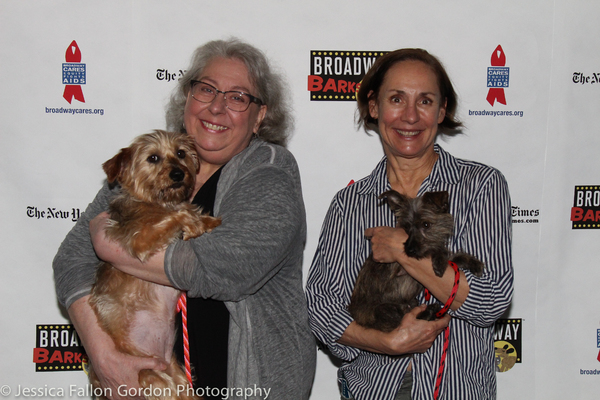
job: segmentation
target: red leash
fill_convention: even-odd
[[[183,340],[184,355],[185,371],[186,375],[191,386],[193,386],[192,376],[191,371],[190,356],[189,347],[189,337],[187,323],[187,297],[186,293],[182,293],[178,301],[177,308],[177,312],[181,311],[182,320]]]
[[[457,264],[448,260],[448,264],[452,267],[455,272],[455,277],[454,284],[450,296],[443,307],[436,313],[436,317],[440,318],[446,314],[455,299],[458,289],[460,279],[460,275]],[[439,394],[442,377],[449,344],[449,326],[444,329],[444,344],[442,356],[440,362],[440,366],[438,370],[434,394],[434,399],[436,400],[439,398]],[[431,296],[428,290],[425,288],[425,297],[428,302]]]

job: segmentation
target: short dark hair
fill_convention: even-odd
[[[405,61],[419,61],[429,66],[436,77],[442,100],[446,102],[446,114],[444,119],[439,125],[439,133],[451,136],[460,133],[459,128],[463,125],[460,121],[456,119],[457,97],[452,84],[443,66],[439,60],[425,50],[416,48],[408,48],[392,51],[377,59],[373,65],[365,75],[361,83],[357,96],[358,112],[357,119],[357,125],[362,126],[365,131],[373,131],[378,132],[378,120],[370,116],[369,107],[369,100],[377,98],[386,74],[391,67],[398,63]]]

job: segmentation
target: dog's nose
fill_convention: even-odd
[[[415,258],[417,258],[417,254],[419,253],[419,248],[418,244],[411,235],[404,244],[404,250],[407,256]]]
[[[175,169],[174,169],[170,172],[169,177],[175,182],[180,182],[184,180],[185,174],[183,170],[177,168]]]

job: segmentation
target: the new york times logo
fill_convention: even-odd
[[[572,229],[600,229],[600,186],[596,185],[592,185],[588,186],[575,186],[574,203],[571,212]]]
[[[311,101],[354,101],[360,83],[365,74],[377,59],[387,52],[361,51],[335,51],[313,50],[311,53],[311,59],[310,74],[308,77],[308,91],[311,92]]]
[[[522,352],[521,354],[522,342],[521,327],[522,323],[522,319],[500,319],[496,321],[494,342],[495,352],[496,372],[505,372],[513,368],[516,363],[521,363]]]
[[[33,353],[33,361],[36,365],[36,372],[82,370],[85,357],[85,353],[73,325],[36,325],[36,347]]]

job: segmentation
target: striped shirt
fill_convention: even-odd
[[[440,399],[496,399],[496,383],[493,340],[495,320],[501,316],[510,304],[513,290],[513,275],[511,249],[511,208],[508,186],[502,174],[497,170],[482,164],[455,158],[436,144],[435,149],[439,157],[430,174],[421,185],[419,195],[432,191],[449,191],[450,211],[454,215],[455,230],[449,246],[452,251],[464,251],[477,257],[487,265],[481,279],[465,271],[470,290],[466,300],[458,310],[451,311],[450,342],[440,390]],[[380,226],[395,226],[395,219],[391,210],[378,199],[379,194],[391,189],[386,172],[387,161],[385,156],[370,175],[338,192],[332,201],[324,222],[315,256],[309,274],[307,285],[307,296],[311,326],[316,337],[328,347],[333,355],[347,362],[341,368],[352,395],[359,400],[392,400],[400,387],[408,364],[412,361],[414,383],[412,393],[413,399],[432,399],[443,346],[443,335],[439,335],[428,352],[407,357],[393,357],[369,352],[336,343],[352,320],[347,308],[359,270],[371,251],[370,242],[363,237],[366,228]],[[422,293],[418,299],[425,304]]]

